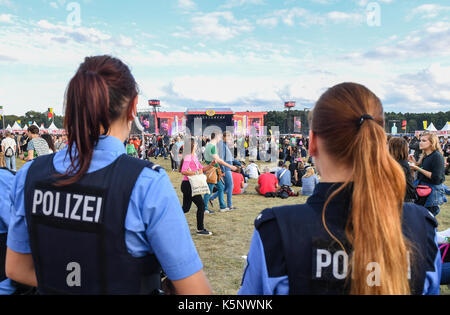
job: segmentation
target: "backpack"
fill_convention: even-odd
[[[9,158],[14,156],[14,150],[10,147],[8,147],[5,151],[5,157],[8,157]]]

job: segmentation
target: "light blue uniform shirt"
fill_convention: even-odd
[[[138,178],[132,193],[125,222],[125,240],[129,253],[134,257],[143,257],[150,253],[154,253],[170,280],[179,280],[184,279],[200,271],[203,267],[195,246],[192,240],[189,228],[175,191],[166,172],[162,170],[158,172],[150,169],[145,168]],[[24,190],[27,173],[32,162],[28,162],[18,173],[15,179],[11,193],[11,221],[8,238],[8,247],[17,253],[31,254],[25,212]],[[114,137],[102,137],[94,151],[88,174],[97,171],[113,163],[120,156],[126,153],[124,144],[118,139]],[[65,173],[70,164],[66,149],[56,153],[53,162],[57,173]]]
[[[0,172],[0,230],[0,234],[4,234],[8,232],[9,223],[10,219],[10,200],[9,196],[12,185],[14,179],[14,175],[8,171],[2,169]],[[9,295],[14,293],[16,289],[12,286],[10,278],[0,282],[0,295]]]

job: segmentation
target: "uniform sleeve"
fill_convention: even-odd
[[[1,178],[0,179],[0,184],[2,188],[0,191],[0,234],[8,233],[8,229],[10,218],[10,191],[11,183],[15,177],[7,171],[2,170],[0,174]]]
[[[31,161],[23,166],[17,174],[13,182],[10,197],[10,221],[7,244],[8,248],[18,253],[25,254],[31,254],[31,249],[29,243],[29,236],[25,216],[25,206],[24,193],[25,183],[28,171],[33,162]]]
[[[442,269],[442,265],[441,254],[439,250],[437,250],[437,253],[434,262],[434,270],[432,271],[428,271],[427,270],[425,279],[423,295],[440,295],[440,288]],[[438,249],[437,235],[435,239],[435,244]]]
[[[127,244],[130,254],[137,257],[143,256],[148,253],[154,253],[170,280],[179,280],[184,279],[200,271],[203,267],[190,233],[189,227],[175,191],[167,174],[162,170],[158,172],[145,168],[137,182],[132,194],[125,225],[127,232]]]
[[[247,265],[244,272],[241,288],[238,294],[241,295],[285,295],[289,294],[288,276],[269,277],[264,248],[259,232],[256,230],[253,236],[247,260]]]

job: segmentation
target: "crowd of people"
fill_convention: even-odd
[[[65,136],[60,138],[40,134],[32,125],[24,137],[6,133],[1,145],[6,168],[0,170],[1,193],[0,200],[0,294],[146,294],[211,294],[212,290],[204,271],[185,216],[194,203],[197,208],[197,234],[203,237],[214,235],[205,226],[205,214],[214,214],[214,201],[218,199],[218,212],[239,210],[233,203],[233,194],[249,194],[248,183],[253,180],[260,198],[297,196],[295,186],[308,198],[306,203],[263,210],[257,217],[239,295],[293,294],[440,294],[440,284],[450,283],[448,257],[443,257],[440,250],[450,243],[448,230],[437,234],[437,217],[449,191],[445,184],[446,159],[450,156],[449,143],[431,133],[425,133],[415,139],[387,138],[384,127],[383,107],[378,97],[364,86],[353,83],[339,84],[326,91],[317,102],[311,114],[311,130],[309,136],[236,137],[228,132],[212,134],[201,138],[179,135],[130,136],[131,125],[137,115],[138,91],[136,82],[127,65],[118,59],[108,56],[86,57],[70,82],[66,94]],[[159,158],[170,159],[172,171],[181,173],[182,205],[166,171],[152,162]],[[27,161],[16,175],[12,160],[17,158]],[[375,270],[375,280],[368,281],[367,271]],[[279,163],[269,164],[275,156]]]

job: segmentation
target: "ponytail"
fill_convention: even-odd
[[[71,164],[64,176],[66,178],[58,182],[58,185],[70,185],[80,180],[88,171],[92,160],[94,149],[102,135],[107,135],[110,129],[111,123],[123,116],[125,112],[129,114],[134,100],[138,93],[136,83],[128,67],[119,60],[108,56],[99,56],[95,57],[87,57],[71,81],[66,94],[66,110],[64,123],[68,136],[68,154]]]
[[[312,128],[314,133],[323,140],[327,152],[336,159],[338,163],[343,163],[352,169],[352,177],[330,196],[324,206],[322,220],[325,228],[332,238],[345,250],[342,242],[333,235],[326,224],[326,209],[331,200],[348,186],[353,188],[350,213],[346,228],[346,237],[352,247],[351,272],[351,294],[379,294],[383,295],[410,294],[410,288],[408,278],[408,251],[410,247],[402,232],[403,199],[406,189],[405,176],[400,166],[391,156],[386,145],[387,140],[384,128],[384,118],[381,102],[371,91],[361,85],[346,83],[332,88],[320,98],[312,114]],[[379,284],[371,285],[367,280],[372,267],[376,267]]]

